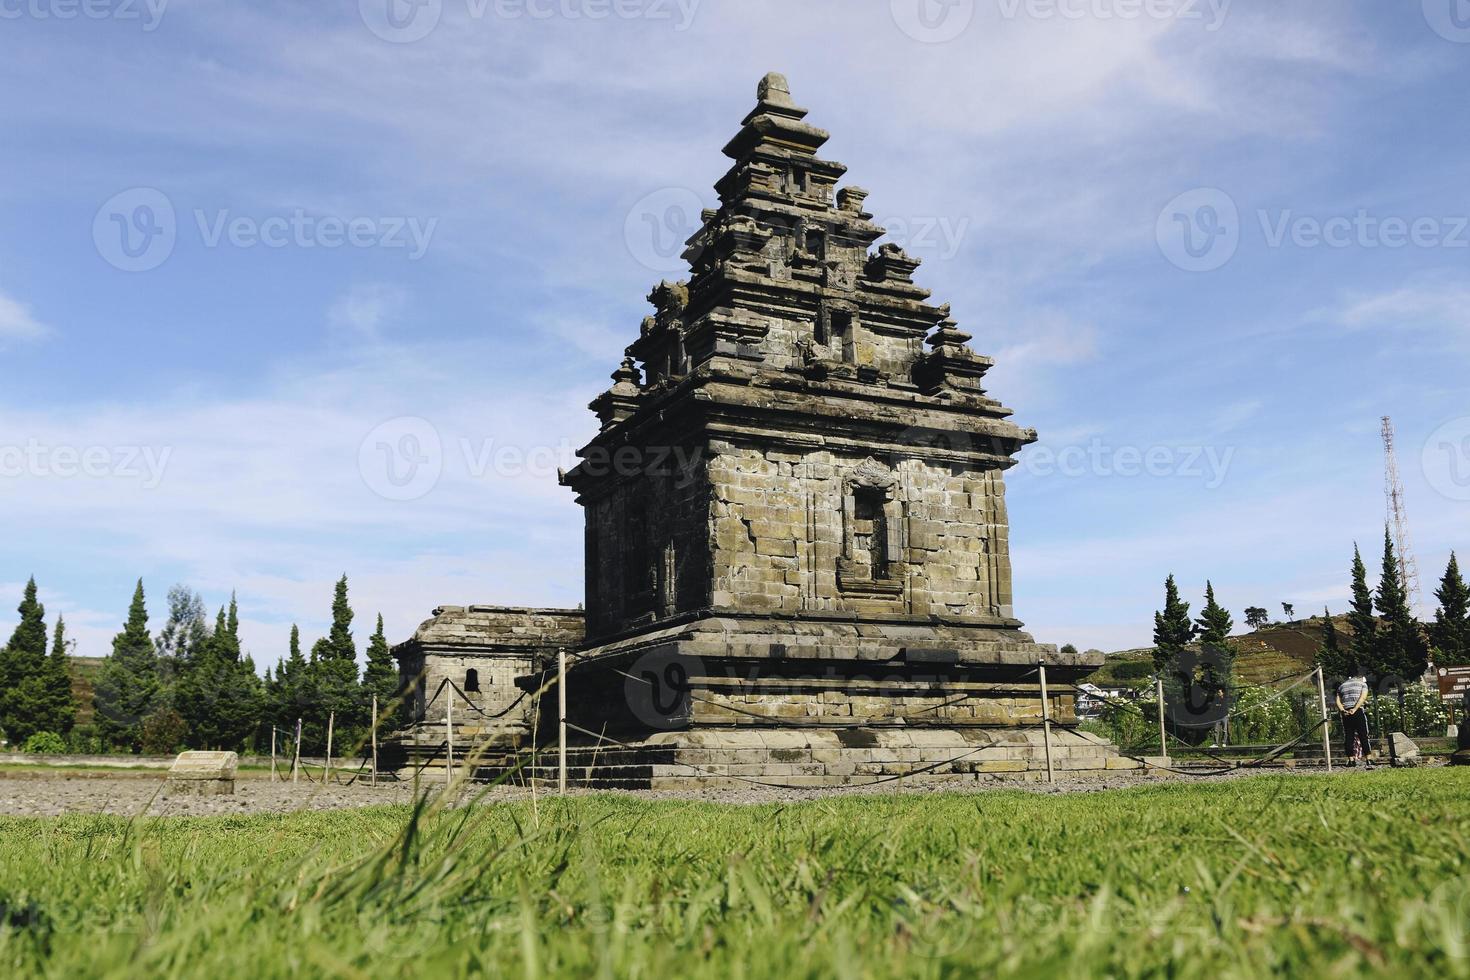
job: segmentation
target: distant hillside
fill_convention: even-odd
[[[1271,624],[1259,630],[1230,637],[1239,652],[1236,664],[1236,676],[1241,682],[1256,684],[1312,669],[1323,634],[1323,618],[1319,616],[1292,622]],[[1106,655],[1106,665],[1089,678],[1089,682],[1100,684],[1132,684],[1152,673],[1153,647],[1114,652]],[[1351,642],[1352,630],[1345,617],[1337,616],[1332,619],[1344,646]]]
[[[103,664],[103,658],[81,657],[70,657],[71,688],[77,708],[76,725],[92,725],[94,718],[93,697],[95,681]]]

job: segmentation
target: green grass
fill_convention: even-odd
[[[349,812],[136,822],[96,817],[0,820],[0,976],[441,976],[472,972],[538,977],[555,974],[640,977],[1013,974],[1209,977],[1376,974],[1470,976],[1470,771],[1443,769],[1178,785],[1059,797],[1014,793],[826,799],[793,805],[740,806],[600,797],[493,805],[446,813],[398,807]]]

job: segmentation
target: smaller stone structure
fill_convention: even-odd
[[[470,747],[516,749],[530,733],[531,698],[516,686],[516,678],[532,673],[555,659],[557,649],[575,650],[583,643],[584,615],[581,610],[474,605],[438,607],[409,640],[394,647],[393,653],[399,664],[401,688],[409,692],[404,710],[407,725],[383,746],[383,762],[389,770],[411,764],[416,768],[442,766],[448,744],[446,718],[451,719],[458,753]]]
[[[1420,766],[1421,762],[1420,750],[1414,740],[1402,732],[1394,732],[1390,734],[1391,758],[1391,765],[1396,768],[1404,768]]]
[[[234,793],[239,758],[235,752],[203,751],[186,751],[179,755],[167,773],[165,790],[171,794],[218,795],[230,795]]]

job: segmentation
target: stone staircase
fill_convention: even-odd
[[[421,722],[393,734],[380,745],[379,755],[380,770],[394,774],[400,780],[444,781],[448,761],[449,742],[443,721],[435,723]],[[508,727],[502,722],[489,724],[473,719],[462,721],[456,720],[453,725],[453,752],[455,776],[465,774],[465,760],[471,757],[493,766],[513,766],[516,755],[529,737],[525,725]]]

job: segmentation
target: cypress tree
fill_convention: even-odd
[[[18,655],[26,661],[38,666],[46,658],[48,633],[44,620],[45,609],[38,599],[36,582],[33,576],[28,581],[24,589],[22,601],[17,608],[21,618],[5,649],[12,655]]]
[[[1206,601],[1200,617],[1196,621],[1198,628],[1198,635],[1202,642],[1222,645],[1227,642],[1234,626],[1232,618],[1227,610],[1218,604],[1211,582],[1207,581]]]
[[[1173,574],[1167,577],[1165,589],[1166,593],[1163,612],[1155,612],[1154,641],[1155,645],[1154,660],[1155,670],[1161,673],[1168,672],[1178,661],[1194,634],[1194,629],[1189,616],[1189,605],[1181,600]]]
[[[200,655],[195,658],[180,687],[177,707],[188,726],[188,742],[192,747],[229,750],[242,748],[256,733],[264,714],[264,691],[251,658],[242,654],[239,638],[238,602],[233,593],[229,605],[219,609],[213,634]]]
[[[278,715],[277,722],[282,728],[294,731],[294,721],[301,716],[308,706],[305,689],[309,681],[309,665],[301,649],[299,627],[294,623],[291,628],[288,659],[278,666],[277,681],[279,692],[277,706]]]
[[[1452,552],[1440,586],[1435,595],[1439,602],[1434,623],[1430,630],[1437,653],[1436,660],[1441,664],[1460,665],[1470,663],[1470,591],[1461,575],[1456,555]]]
[[[1226,609],[1217,602],[1212,583],[1207,580],[1206,603],[1197,622],[1197,631],[1202,647],[1202,660],[1206,675],[1205,681],[1208,685],[1224,687],[1229,685],[1233,669],[1236,651],[1229,638],[1234,626],[1232,617]]]
[[[380,726],[386,728],[391,727],[391,722],[385,720],[385,714],[391,706],[398,690],[398,671],[385,635],[383,618],[380,613],[377,617],[376,629],[370,638],[367,650],[367,663],[363,677],[363,696],[371,721],[371,703],[374,696],[378,699],[380,715]]]
[[[1420,625],[1411,613],[1390,530],[1385,526],[1383,570],[1375,601],[1383,626],[1379,629],[1375,670],[1382,676],[1399,678],[1407,682],[1417,680],[1427,669],[1429,653]]]
[[[324,749],[329,718],[335,715],[338,747],[349,747],[367,720],[360,689],[355,650],[350,627],[354,616],[349,603],[347,578],[344,574],[336,584],[332,606],[332,624],[328,636],[317,641],[313,646],[308,670],[307,699],[309,706],[304,713],[313,724],[309,737],[304,735],[302,741],[317,750]]]
[[[17,609],[21,619],[7,644],[0,652],[0,704],[0,728],[12,743],[18,745],[37,731],[51,730],[40,726],[45,710],[44,697],[47,651],[47,631],[44,620],[45,609],[37,597],[37,587],[33,576],[25,586],[22,599]]]
[[[1355,543],[1352,570],[1351,599],[1348,622],[1354,632],[1350,653],[1354,663],[1347,673],[1358,667],[1376,671],[1378,653],[1378,623],[1373,611],[1373,596],[1366,583],[1366,567],[1362,560],[1359,549]]]
[[[51,653],[46,662],[45,683],[46,716],[38,722],[39,729],[62,734],[69,733],[75,723],[76,706],[72,688],[64,620],[58,614]]]
[[[105,659],[95,686],[94,701],[99,732],[105,740],[120,747],[135,749],[140,743],[142,722],[160,703],[160,691],[155,647],[148,631],[144,589],[141,579],[137,583],[124,629],[113,639],[112,654]]]
[[[335,585],[332,607],[332,623],[327,640],[330,656],[336,659],[355,663],[356,652],[351,629],[351,625],[354,615],[348,600],[348,581],[345,573]]]

